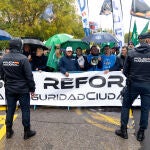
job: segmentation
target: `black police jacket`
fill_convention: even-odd
[[[0,61],[0,76],[2,80],[4,80],[5,85],[5,89],[7,92],[14,93],[23,93],[34,92],[35,90],[35,83],[34,81],[32,72],[30,64],[27,58],[27,57],[22,54],[21,54],[15,50],[10,50],[12,51],[8,54],[4,55],[4,56]]]
[[[128,81],[146,82],[150,82],[150,45],[146,44],[142,44],[142,45],[128,52],[128,56],[126,58],[123,71],[124,75],[130,80]]]

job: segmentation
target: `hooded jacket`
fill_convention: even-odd
[[[5,87],[5,91],[12,93],[23,93],[34,92],[35,90],[35,83],[33,79],[33,76],[30,64],[27,58],[27,57],[22,54],[20,54],[21,46],[21,44],[18,44],[19,41],[15,40],[11,40],[10,43],[10,53],[6,54],[0,61],[0,76],[3,81],[4,79]]]
[[[128,56],[126,58],[123,71],[124,75],[130,80],[128,81],[146,82],[150,82],[150,45],[146,44],[143,44],[138,47],[128,52]]]

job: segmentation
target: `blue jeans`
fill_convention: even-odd
[[[127,127],[128,122],[129,118],[129,110],[131,107],[134,101],[138,96],[139,94],[141,98],[141,108],[140,125],[139,123],[141,129],[147,129],[148,123],[149,114],[150,104],[150,85],[149,83],[139,82],[133,82],[133,83],[129,85],[127,89],[123,98],[123,101],[121,113],[121,126],[126,127]]]
[[[20,108],[21,106],[22,116],[22,123],[25,128],[28,127],[26,128],[30,127],[30,94],[28,93],[20,93],[22,94],[10,93],[6,92],[7,107],[6,122],[5,122],[7,127],[12,127],[13,123],[13,117],[15,112],[16,106],[17,101],[19,100]]]

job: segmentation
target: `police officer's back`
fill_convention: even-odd
[[[147,130],[148,125],[148,121],[150,106],[150,99],[149,101],[150,95],[150,68],[150,33],[146,33],[142,35],[143,40],[144,38],[144,43],[141,43],[140,46],[128,52],[128,56],[126,58],[123,71],[124,74],[127,78],[127,87],[123,97],[123,101],[121,115],[121,126],[120,130],[116,130],[115,133],[119,136],[125,139],[129,138],[128,137],[127,131],[127,127],[129,116],[129,110],[131,107],[135,99],[140,95],[141,101],[141,115],[140,119],[139,128],[137,135],[137,140],[139,141],[143,141],[145,137],[144,132],[146,128]]]
[[[15,92],[19,93],[23,93],[34,92],[35,90],[35,84],[33,80],[33,73],[32,75],[31,67],[27,58],[27,57],[20,53],[20,50],[22,43],[19,43],[19,38],[17,41],[16,39],[10,41],[10,53],[9,53],[3,57],[2,62],[3,63],[2,66],[2,78],[3,78],[5,82],[6,80],[5,85],[5,90],[9,91],[7,92],[11,92],[15,93]]]
[[[10,53],[6,54],[0,61],[0,76],[3,81],[4,79],[5,87],[5,92],[7,103],[7,109],[8,107],[6,118],[6,138],[11,138],[13,134],[12,126],[13,124],[13,118],[16,107],[16,103],[18,99],[19,101],[22,112],[22,123],[24,127],[24,139],[27,139],[36,134],[36,132],[30,130],[30,94],[28,93],[31,93],[31,97],[34,96],[35,86],[35,84],[30,64],[27,58],[27,57],[20,53],[23,44],[21,39],[17,38],[10,40],[10,45],[9,43],[10,49]]]
[[[149,70],[150,66],[150,45],[149,45],[145,43],[142,44],[138,47],[133,50],[129,51],[128,54],[125,65],[124,64],[124,68],[123,73],[124,73],[126,77],[132,81],[146,82],[150,82],[150,68]]]

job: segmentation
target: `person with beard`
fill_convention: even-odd
[[[134,43],[131,41],[129,41],[128,46],[128,50],[133,50],[134,48]]]
[[[72,47],[67,47],[66,49],[65,56],[61,57],[59,61],[59,69],[61,73],[62,73],[67,77],[69,77],[69,73],[72,72],[80,71],[80,67],[79,67],[77,59],[73,56],[73,51]]]
[[[90,50],[91,50],[89,55],[87,55],[87,63],[88,61],[87,67],[87,71],[101,71],[102,67],[101,57],[99,53],[99,50],[96,45],[93,45]]]

